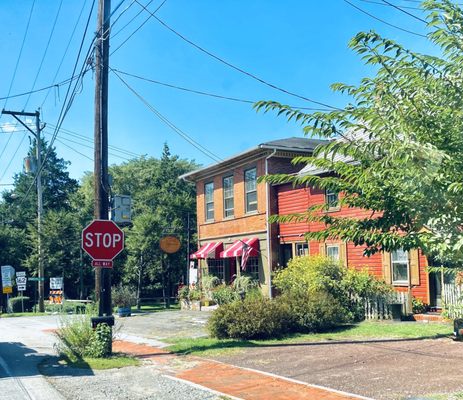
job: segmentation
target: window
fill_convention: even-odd
[[[224,212],[224,218],[234,217],[234,181],[233,176],[230,176],[223,178],[223,190]]]
[[[225,280],[225,276],[224,259],[207,259],[208,271],[209,274],[215,276],[224,282]]]
[[[409,263],[408,252],[401,249],[400,250],[396,250],[391,253],[392,281],[393,284],[408,284],[408,277]]]
[[[340,252],[339,245],[328,245],[330,244],[326,245],[326,256],[333,259],[334,260],[338,261],[340,258]]]
[[[309,247],[308,243],[296,243],[295,245],[296,255],[298,256],[302,256],[309,255]]]
[[[246,269],[243,273],[255,279],[259,279],[259,258],[257,257],[249,257],[246,264]]]
[[[245,177],[245,202],[246,200],[245,209],[246,213],[257,211],[257,173],[256,168],[246,170],[244,173]]]
[[[213,200],[214,192],[214,186],[213,182],[210,182],[205,184],[205,217],[206,221],[214,220],[214,198]]]
[[[339,194],[331,189],[326,189],[325,195],[325,199],[326,203],[327,204],[329,209],[337,209],[339,206]]]

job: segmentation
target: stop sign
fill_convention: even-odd
[[[107,261],[111,260],[119,254],[124,249],[124,233],[113,221],[107,220],[95,220],[82,230],[82,249],[95,260],[103,260]]]

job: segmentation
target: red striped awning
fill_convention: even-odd
[[[220,258],[238,257],[242,255],[243,249],[247,246],[251,247],[251,251],[249,256],[253,257],[258,256],[259,252],[259,238],[246,238],[244,239],[235,241],[230,247],[220,253]]]
[[[223,243],[221,242],[209,242],[204,245],[196,252],[190,255],[190,259],[197,259],[216,258],[220,258],[220,254],[223,250]]]

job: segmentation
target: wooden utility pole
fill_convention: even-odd
[[[37,194],[37,212],[38,250],[38,297],[39,312],[45,312],[44,302],[45,292],[44,279],[45,281],[44,272],[44,267],[42,254],[41,233],[42,218],[43,212],[42,175],[41,144],[41,139],[40,135],[41,131],[40,122],[40,111],[33,112],[13,111],[2,110],[2,114],[11,115],[35,137],[36,141],[37,176],[36,178]],[[35,117],[36,132],[35,132],[17,116],[22,116]]]
[[[110,14],[111,0],[99,0],[97,31],[95,45],[95,109],[94,134],[94,219],[107,220],[109,211],[108,154],[108,82],[109,60],[109,42]],[[111,296],[111,277],[109,269],[96,267],[95,270],[95,294],[98,301],[99,299],[99,317],[109,317],[107,323],[112,326],[114,320],[112,315]]]

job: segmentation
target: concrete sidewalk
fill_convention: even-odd
[[[118,340],[113,345],[114,351],[127,353],[150,361],[164,367],[165,373],[176,379],[184,381],[236,399],[251,400],[326,400],[369,399],[369,398],[330,389],[297,381],[271,374],[251,369],[238,367],[216,361],[190,356],[178,356],[160,348],[145,344],[133,343],[128,341]]]

